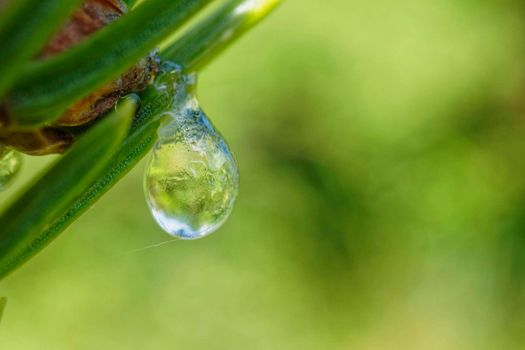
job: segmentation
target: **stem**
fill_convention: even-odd
[[[171,60],[183,66],[187,71],[200,71],[208,63],[245,32],[264,18],[282,2],[281,0],[230,0],[204,20],[196,25],[178,40],[160,53],[163,59]]]

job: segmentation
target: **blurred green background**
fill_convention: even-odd
[[[328,349],[523,349],[525,343],[525,6],[519,1],[459,0],[329,0],[291,0],[212,64],[201,76],[200,93],[202,104],[237,154],[242,178],[240,197],[229,222],[217,233],[201,241],[160,244],[171,239],[155,225],[142,196],[144,162],[46,250],[0,284],[0,294],[10,297],[0,329],[0,349],[20,350],[33,349]],[[23,183],[53,158],[26,159],[23,175],[16,187],[0,196],[2,207]]]

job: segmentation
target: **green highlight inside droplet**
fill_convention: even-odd
[[[233,155],[221,134],[217,131],[200,107],[194,94],[195,88],[195,77],[181,74],[179,70],[172,66],[163,72],[157,85],[166,92],[173,94],[173,106],[166,114],[158,132],[159,137],[146,170],[144,181],[146,199],[154,217],[160,226],[171,235],[183,239],[194,239],[203,237],[215,231],[226,221],[232,210],[238,192],[239,180],[238,168]]]

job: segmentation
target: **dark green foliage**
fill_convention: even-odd
[[[167,36],[189,19],[200,9],[212,1],[210,0],[150,0],[140,7],[140,11],[132,11],[117,22],[96,33],[90,38],[65,53],[44,61],[31,64],[20,77],[10,95],[10,102],[12,115],[20,125],[38,125],[55,120],[71,105],[97,88],[119,76],[158,45]]]
[[[155,140],[160,116],[170,105],[171,98],[151,87],[142,95],[142,104],[129,132],[127,133],[132,105],[128,102],[81,138],[65,156],[37,181],[0,216],[0,278],[4,277],[37,253],[64,230],[125,175],[148,152]],[[14,98],[19,124],[36,125],[52,119],[71,104],[101,84],[117,76],[143,56],[210,0],[179,1],[149,0],[129,15],[72,50],[43,63],[33,63],[27,68],[10,96]],[[246,0],[230,0],[184,34],[160,55],[165,58],[173,60],[192,72],[199,69],[241,34],[270,12],[280,1],[273,1],[256,13],[235,13],[235,9]]]
[[[17,0],[11,2],[4,12],[0,16],[0,45],[1,49],[0,60],[0,97],[19,74],[27,61],[37,52],[42,48],[44,44],[57,29],[61,26],[64,21],[81,2],[80,0]]]
[[[53,166],[42,176],[16,201],[0,217],[0,226],[2,230],[0,234],[0,276],[4,275],[13,268],[37,252],[41,246],[47,242],[48,238],[42,236],[41,232],[68,208],[69,203],[83,193],[86,187],[92,183],[93,179],[100,176],[106,164],[112,160],[112,156],[126,135],[137,106],[135,100],[129,99],[121,103],[119,108],[79,139],[71,149]]]

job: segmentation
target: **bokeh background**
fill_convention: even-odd
[[[0,329],[0,348],[13,350],[54,349],[274,349],[363,349],[523,349],[525,345],[525,9],[521,1],[470,0],[289,0],[274,14],[203,71],[199,90],[202,103],[237,155],[242,175],[241,193],[231,219],[217,234],[195,242],[172,242],[156,225],[147,210],[142,191],[143,162],[46,250],[0,284],[0,294],[10,298]],[[0,196],[1,207],[20,186],[54,158],[27,159],[19,185]]]

